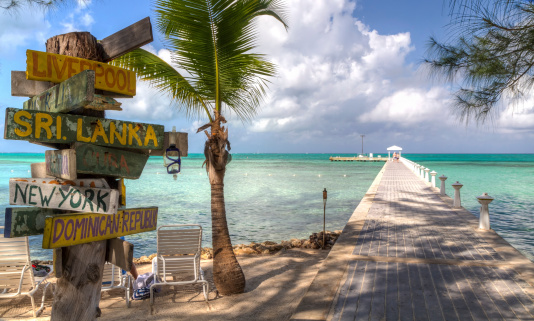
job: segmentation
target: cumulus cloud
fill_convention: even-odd
[[[38,10],[31,10],[31,8],[26,8],[24,10],[9,14],[4,12],[0,12],[0,51],[5,54],[14,53],[20,48],[27,46],[28,43],[33,41],[42,42],[46,41],[47,33],[51,27],[50,23],[46,21],[43,13]]]

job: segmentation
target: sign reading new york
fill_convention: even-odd
[[[134,72],[100,62],[85,59],[50,53],[27,50],[27,62],[26,79],[31,80],[48,81],[56,83],[60,83],[85,70],[95,70],[95,88],[127,95],[131,96],[135,96],[136,92],[136,80]]]
[[[164,141],[164,126],[160,125],[132,122],[86,116],[17,109],[13,108],[6,108],[4,139],[9,139],[35,141],[50,143],[72,143],[76,142],[91,143],[96,145],[140,149],[161,149]]]

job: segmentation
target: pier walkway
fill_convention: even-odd
[[[290,320],[485,320],[534,320],[534,265],[492,230],[486,231],[478,229],[478,219],[464,209],[452,209],[452,199],[440,195],[438,189],[432,188],[420,179],[402,163],[387,162],[358,206],[298,307]]]

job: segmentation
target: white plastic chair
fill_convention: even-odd
[[[131,280],[130,275],[126,274],[122,274],[122,270],[117,266],[106,261],[104,268],[102,283],[101,292],[103,292],[119,288],[125,290],[125,295],[126,305],[128,309],[130,306],[130,288]]]
[[[18,296],[27,295],[31,298],[33,316],[35,317],[43,311],[47,288],[51,283],[47,282],[48,274],[43,277],[36,278],[33,273],[31,259],[30,260],[29,242],[28,237],[8,238],[4,238],[4,227],[0,225],[0,299],[5,298],[13,298]],[[42,285],[44,286],[42,300],[40,308],[36,311],[34,295],[37,290]]]
[[[163,285],[180,285],[201,283],[203,287],[203,292],[206,303],[208,300],[209,284],[204,278],[204,273],[200,266],[201,247],[202,237],[202,228],[199,224],[165,225],[159,227],[157,231],[157,256],[152,259],[152,271],[156,276],[155,283],[150,286],[150,304],[153,304],[154,299],[154,288]],[[184,278],[187,280],[181,281],[175,281],[175,278]]]

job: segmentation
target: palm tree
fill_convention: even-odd
[[[266,93],[268,78],[275,75],[275,65],[267,60],[264,55],[251,53],[256,47],[257,33],[255,21],[258,16],[270,16],[281,22],[287,30],[287,26],[284,16],[284,9],[280,0],[155,0],[155,9],[157,17],[157,28],[165,35],[166,47],[172,52],[172,62],[179,70],[147,51],[138,49],[116,59],[115,64],[135,71],[140,78],[148,81],[159,90],[170,94],[177,107],[184,110],[189,116],[206,117],[210,121],[196,132],[204,131],[207,137],[204,149],[206,168],[211,186],[212,240],[214,257],[213,266],[214,282],[219,292],[224,295],[243,293],[245,285],[245,279],[241,268],[234,255],[227,224],[224,197],[224,178],[226,166],[231,158],[229,152],[228,129],[223,126],[226,121],[223,115],[226,111],[231,111],[244,120],[250,119],[256,112]]]

